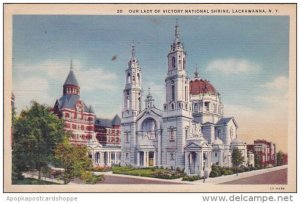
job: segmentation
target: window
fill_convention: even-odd
[[[175,140],[175,132],[174,128],[170,128],[169,133],[169,140],[170,142],[174,142]]]
[[[198,112],[198,103],[195,103],[194,106],[194,112]]]
[[[128,73],[127,78],[127,83],[131,83],[131,77],[130,73]]]
[[[188,129],[186,127],[185,132],[185,137],[187,140],[188,136]]]
[[[205,151],[203,154],[203,160],[207,160],[207,153]]]
[[[125,138],[127,144],[129,141],[129,134],[127,133],[125,133]]]
[[[206,111],[207,111],[211,110],[209,108],[209,104],[210,106],[209,102],[206,102],[204,103]]]
[[[173,81],[172,80],[171,89],[172,97],[172,101],[176,100],[175,99],[175,86]]]
[[[170,160],[175,160],[174,153],[175,152],[171,152],[170,155]]]
[[[176,66],[176,60],[174,56],[172,58],[172,67],[175,68]]]
[[[140,111],[142,107],[141,106],[141,98],[139,96],[138,101],[139,109]]]
[[[140,83],[140,75],[141,74],[137,73],[137,82]]]
[[[142,131],[145,132],[154,132],[156,129],[156,123],[154,119],[149,117],[150,118],[147,118],[143,121],[142,126]]]
[[[187,86],[185,86],[185,101],[189,100],[186,98],[188,98],[187,91]]]
[[[216,153],[215,151],[215,157],[219,156],[218,155],[217,151]]]
[[[216,140],[218,137],[221,138],[221,129],[218,129],[217,134],[215,138]]]

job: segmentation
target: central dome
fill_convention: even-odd
[[[190,82],[190,93],[191,95],[206,94],[217,95],[217,92],[213,85],[207,80],[205,80],[197,78],[191,81]]]

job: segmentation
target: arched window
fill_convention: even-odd
[[[129,109],[130,107],[130,105],[129,96],[126,96],[126,108]]]
[[[172,67],[175,68],[176,66],[176,60],[174,56],[172,58]]]
[[[176,100],[175,99],[175,85],[173,80],[171,83],[171,87],[172,101]]]
[[[217,132],[216,136],[215,134],[215,139],[220,138],[221,138],[221,129],[218,129]]]
[[[137,73],[137,82],[140,83],[140,75],[141,74]]]
[[[186,62],[185,58],[183,58],[183,69],[185,69],[185,66]]]
[[[147,132],[152,131],[152,132],[156,130],[156,123],[154,119],[152,118],[148,118],[144,120],[142,124],[142,130],[143,132]]]
[[[131,83],[131,77],[130,73],[128,73],[127,78],[127,83]]]
[[[141,97],[139,97],[138,100],[139,110],[141,110]]]

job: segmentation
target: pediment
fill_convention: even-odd
[[[190,143],[185,147],[186,149],[193,148],[198,148],[202,147],[198,144],[193,142],[194,143]]]

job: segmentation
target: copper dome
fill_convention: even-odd
[[[190,81],[190,94],[193,95],[202,94],[206,94],[217,95],[217,91],[216,90],[210,82],[206,80],[196,78],[195,80]]]

